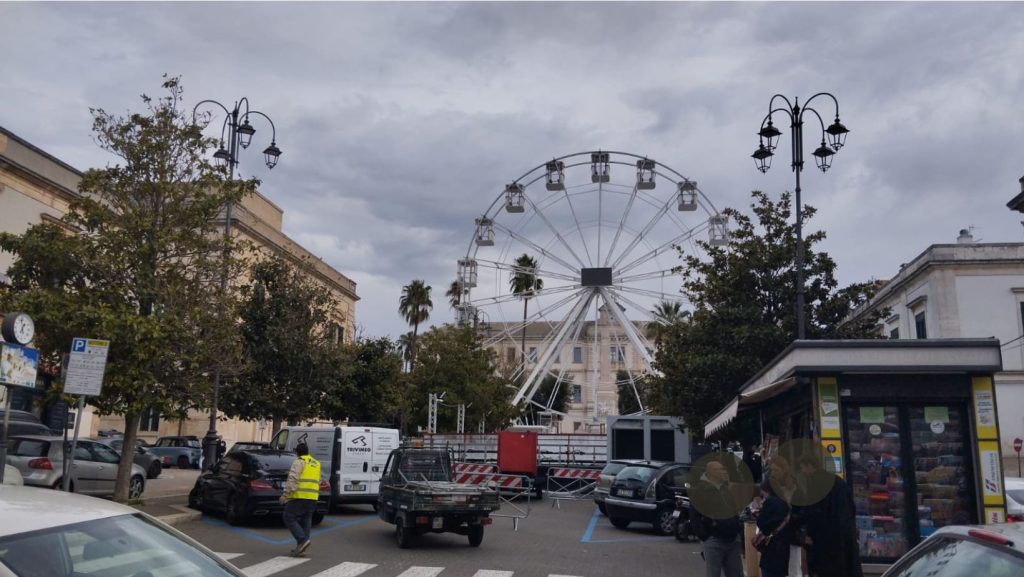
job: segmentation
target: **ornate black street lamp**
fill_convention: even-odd
[[[229,181],[233,179],[238,160],[239,148],[247,150],[256,131],[248,118],[258,116],[263,118],[271,125],[271,144],[263,152],[266,165],[270,170],[275,167],[282,152],[276,145],[276,128],[270,118],[262,112],[250,109],[247,97],[242,97],[230,110],[218,101],[212,100],[203,100],[193,108],[193,123],[197,118],[197,111],[205,104],[215,105],[224,111],[226,115],[221,130],[220,146],[213,156],[218,165],[227,168]],[[220,437],[217,432],[217,418],[221,375],[219,365],[215,368],[214,387],[209,420],[209,429],[203,440],[204,457],[203,462],[203,469],[208,470],[215,464]],[[230,240],[232,221],[233,203],[227,202],[225,209],[224,237],[226,241]],[[225,254],[222,272],[221,285],[222,293],[226,292],[229,272],[228,267],[228,259]]]
[[[777,94],[773,96],[769,104],[769,112],[763,120],[759,133],[759,146],[752,155],[758,170],[764,173],[769,169],[778,138],[782,133],[773,125],[772,116],[776,113],[783,113],[789,116],[791,132],[792,169],[795,173],[796,183],[795,194],[797,243],[795,261],[797,294],[796,305],[797,338],[801,340],[805,338],[805,315],[803,267],[804,250],[802,232],[802,211],[800,177],[803,167],[803,116],[808,112],[812,113],[819,121],[822,137],[820,146],[812,152],[817,166],[822,172],[826,172],[831,166],[831,156],[843,147],[848,129],[840,122],[838,101],[832,94],[823,92],[813,95],[801,109],[797,97],[792,103],[783,95]],[[835,121],[827,127],[818,111],[810,107],[810,103],[818,97],[827,97],[833,101],[835,108]],[[775,107],[777,99],[785,103],[785,107]]]

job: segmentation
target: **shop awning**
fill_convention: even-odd
[[[710,420],[706,423],[704,434],[708,437],[719,430],[723,428],[735,418],[741,406],[756,404],[781,394],[796,385],[797,381],[796,377],[790,376],[751,390],[745,390]]]

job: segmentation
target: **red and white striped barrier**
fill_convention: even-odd
[[[553,468],[548,470],[548,478],[573,479],[600,480],[600,471],[595,469],[581,469],[559,468]]]
[[[524,480],[522,476],[514,475],[489,474],[473,473],[456,473],[453,480],[457,483],[476,485],[488,484],[494,482],[497,487],[502,488],[522,488],[524,485]]]
[[[456,462],[452,465],[454,473],[479,473],[488,474],[497,473],[497,466],[492,464],[483,464],[461,463]]]

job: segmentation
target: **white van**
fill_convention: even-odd
[[[380,478],[390,452],[399,446],[399,434],[397,429],[357,426],[333,426],[297,427],[288,426],[281,429],[270,442],[271,448],[292,451],[301,441],[306,443],[312,456],[321,462],[323,469],[330,472],[331,506],[347,503],[363,503],[376,505]]]

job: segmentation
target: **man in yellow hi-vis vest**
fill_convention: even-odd
[[[304,443],[298,443],[295,449],[297,457],[290,468],[280,501],[284,504],[283,521],[296,540],[296,545],[290,555],[297,557],[303,555],[310,545],[310,534],[313,515],[318,501],[321,478],[321,463],[309,455],[308,446]]]

